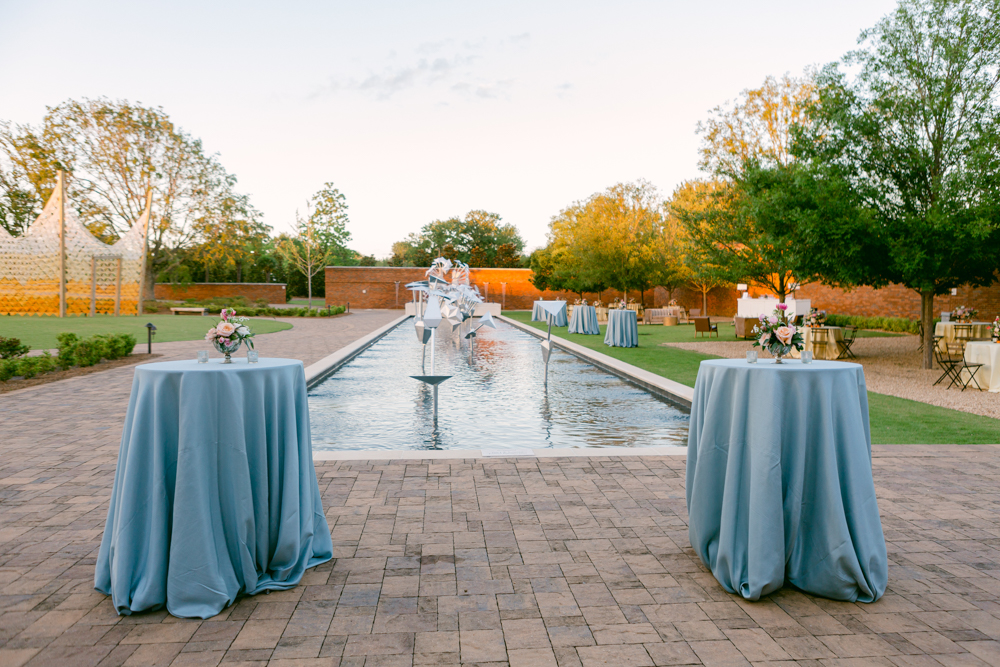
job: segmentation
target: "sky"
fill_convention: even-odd
[[[805,68],[837,60],[856,45],[859,33],[893,10],[896,3],[884,0],[644,1],[469,1],[241,2],[186,0],[159,2],[0,0],[0,119],[37,125],[47,109],[68,99],[106,97],[162,107],[177,124],[215,154],[276,232],[289,230],[297,212],[324,183],[331,182],[347,196],[353,249],[382,258],[391,254],[391,245],[431,221],[485,208],[517,226],[530,249],[545,244],[549,219],[567,206],[622,181],[649,180],[667,197],[684,180],[699,177],[697,123],[708,118],[710,110],[761,84],[768,75],[801,74]]]

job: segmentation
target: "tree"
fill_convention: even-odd
[[[712,117],[707,121],[698,124],[698,132],[704,134],[699,165],[702,170],[724,179],[735,179],[742,173],[744,165],[751,161],[764,166],[789,165],[793,160],[792,147],[794,130],[808,121],[808,112],[816,99],[816,88],[812,75],[807,73],[803,78],[795,78],[786,73],[780,80],[769,76],[760,88],[744,90],[739,101],[730,107],[718,106],[711,111]]]
[[[183,259],[183,250],[195,242],[194,222],[208,214],[235,187],[235,177],[227,173],[213,156],[206,155],[200,142],[176,127],[162,108],[149,108],[129,102],[101,99],[70,100],[47,110],[40,128],[0,122],[0,156],[7,167],[0,166],[3,201],[16,201],[16,207],[5,204],[5,218],[14,218],[13,228],[21,234],[40,212],[55,186],[55,172],[61,169],[73,174],[68,181],[69,197],[82,221],[102,240],[113,242],[138,219],[144,208],[147,190],[152,189],[153,199],[148,238],[149,281],[158,273],[174,271]]]
[[[886,251],[873,268],[886,280],[901,283],[921,294],[921,315],[924,331],[924,368],[933,366],[934,297],[962,284],[987,285],[995,280],[1000,248],[1000,108],[997,103],[1000,80],[1000,0],[902,0],[896,10],[860,36],[861,47],[847,55],[843,61],[858,72],[850,79],[834,63],[824,68],[819,78],[820,104],[810,111],[812,128],[802,132],[801,156],[840,171],[861,203],[871,211]]]
[[[613,286],[625,293],[631,290],[639,291],[644,299],[644,292],[657,285],[670,281],[679,269],[679,259],[674,238],[665,219],[663,203],[655,187],[644,180],[633,183],[621,183],[593,196],[585,202],[578,202],[563,210],[550,221],[549,250],[553,269],[546,280],[559,288],[578,292],[598,292]]]
[[[312,309],[312,278],[327,265],[333,251],[324,248],[319,229],[311,214],[304,219],[296,213],[297,229],[297,235],[293,238],[282,238],[277,245],[278,251],[285,260],[306,276],[307,284],[308,307]]]
[[[351,238],[351,234],[348,230],[349,218],[347,213],[348,207],[345,196],[336,188],[332,182],[327,182],[321,190],[314,194],[311,200],[313,209],[311,217],[316,228],[317,238],[324,250],[330,250],[334,258],[341,264],[353,263],[355,253],[346,247]]]
[[[520,266],[520,253],[524,250],[524,242],[513,224],[504,224],[498,214],[480,210],[474,210],[467,213],[464,218],[453,217],[443,220],[436,220],[423,226],[419,234],[411,234],[403,241],[393,244],[393,256],[389,263],[395,266],[429,266],[435,257],[443,256],[453,260],[458,260],[475,267],[496,268]]]
[[[249,204],[248,197],[227,193],[203,215],[194,222],[193,229],[201,243],[193,249],[193,258],[205,265],[205,281],[209,282],[209,267],[227,267],[236,269],[236,282],[242,282],[243,265],[261,252],[262,248],[269,238],[270,227],[262,223],[260,213]]]

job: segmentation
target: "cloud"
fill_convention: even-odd
[[[312,100],[342,92],[353,92],[371,96],[380,101],[385,101],[404,91],[422,87],[445,86],[447,91],[469,98],[492,99],[505,95],[514,84],[514,78],[494,79],[478,75],[475,67],[484,57],[481,53],[485,40],[473,43],[465,43],[456,50],[453,40],[444,40],[436,42],[426,42],[415,48],[409,63],[401,65],[386,64],[381,70],[358,77],[332,78],[308,97]],[[523,40],[529,38],[526,33],[511,39]],[[394,58],[405,62],[407,57]]]

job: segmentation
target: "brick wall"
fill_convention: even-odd
[[[279,283],[201,283],[181,284],[159,283],[154,286],[154,297],[159,300],[167,300],[182,301],[186,299],[209,299],[215,297],[244,297],[251,301],[263,299],[272,304],[282,304],[286,302],[285,293],[285,284]]]
[[[405,284],[425,279],[425,268],[367,267],[326,267],[326,304],[338,306],[350,301],[352,308],[401,308],[412,297]],[[810,299],[813,307],[844,315],[885,316],[918,319],[920,314],[920,296],[915,292],[896,284],[879,290],[863,287],[848,291],[809,283],[796,292],[796,297]],[[490,302],[501,303],[501,283],[506,283],[506,310],[528,310],[535,300],[560,298],[572,301],[580,296],[574,293],[537,290],[529,281],[531,269],[470,269],[470,280]],[[961,304],[979,309],[979,319],[990,321],[1000,313],[1000,282],[986,288],[959,288],[957,296],[944,295],[935,298],[935,312],[950,311]],[[672,297],[687,309],[703,309],[701,292],[684,287],[674,290],[670,296],[662,286],[645,292],[643,301],[647,307],[664,307]],[[717,288],[709,291],[707,315],[719,318],[730,318],[735,315],[738,292],[730,288]],[[618,290],[607,290],[599,296],[604,303],[622,295]],[[629,292],[629,297],[639,301],[639,292]],[[598,294],[585,294],[589,302],[598,298]],[[765,293],[758,289],[751,289],[752,296]],[[398,301],[396,294],[396,280],[399,284]]]
[[[326,301],[327,305],[340,305],[349,302],[352,308],[401,308],[413,295],[404,287],[408,283],[425,279],[426,269],[410,267],[327,267],[325,271]],[[530,282],[531,269],[488,269],[472,268],[470,272],[470,282],[478,287],[481,294],[490,302],[504,303],[507,310],[529,310],[535,300],[567,299],[571,302],[580,297],[576,293],[537,290]],[[736,307],[736,292],[720,288],[708,293],[709,313],[718,316],[732,316]],[[701,292],[681,288],[673,291],[673,298],[686,307],[702,308]],[[650,307],[665,306],[669,300],[666,290],[659,288],[647,290],[643,296],[645,304]],[[607,290],[599,294],[586,294],[585,298],[592,301],[599,297],[605,303],[622,295],[618,290]],[[641,295],[637,292],[630,292],[629,297],[638,301]],[[504,299],[502,283],[506,283]],[[399,282],[397,299],[396,286]]]
[[[797,298],[810,298],[813,307],[837,314],[869,316],[881,316],[920,319],[921,298],[917,292],[896,284],[877,290],[869,287],[861,287],[848,291],[819,284],[809,284],[800,288],[796,293]],[[960,305],[976,308],[979,312],[978,319],[992,321],[1000,312],[1000,283],[995,283],[991,286],[982,288],[959,287],[955,296],[949,294],[936,296],[934,300],[934,312],[936,316],[943,312],[949,312]]]

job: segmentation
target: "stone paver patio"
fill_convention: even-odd
[[[296,589],[243,599],[216,617],[205,621],[170,618],[164,611],[117,617],[108,598],[93,591],[93,566],[104,524],[132,371],[124,368],[0,396],[0,667],[189,665],[366,666],[466,664],[517,665],[898,665],[1000,665],[1000,446],[876,446],[874,476],[890,555],[889,592],[872,605],[827,601],[787,589],[752,604],[724,592],[693,554],[687,539],[683,457],[612,457],[320,462],[316,467],[335,546],[335,560],[309,571]],[[328,320],[298,320],[296,329],[258,338],[263,353],[313,361],[395,317],[394,312]],[[189,358],[202,343],[164,343],[166,358]]]

